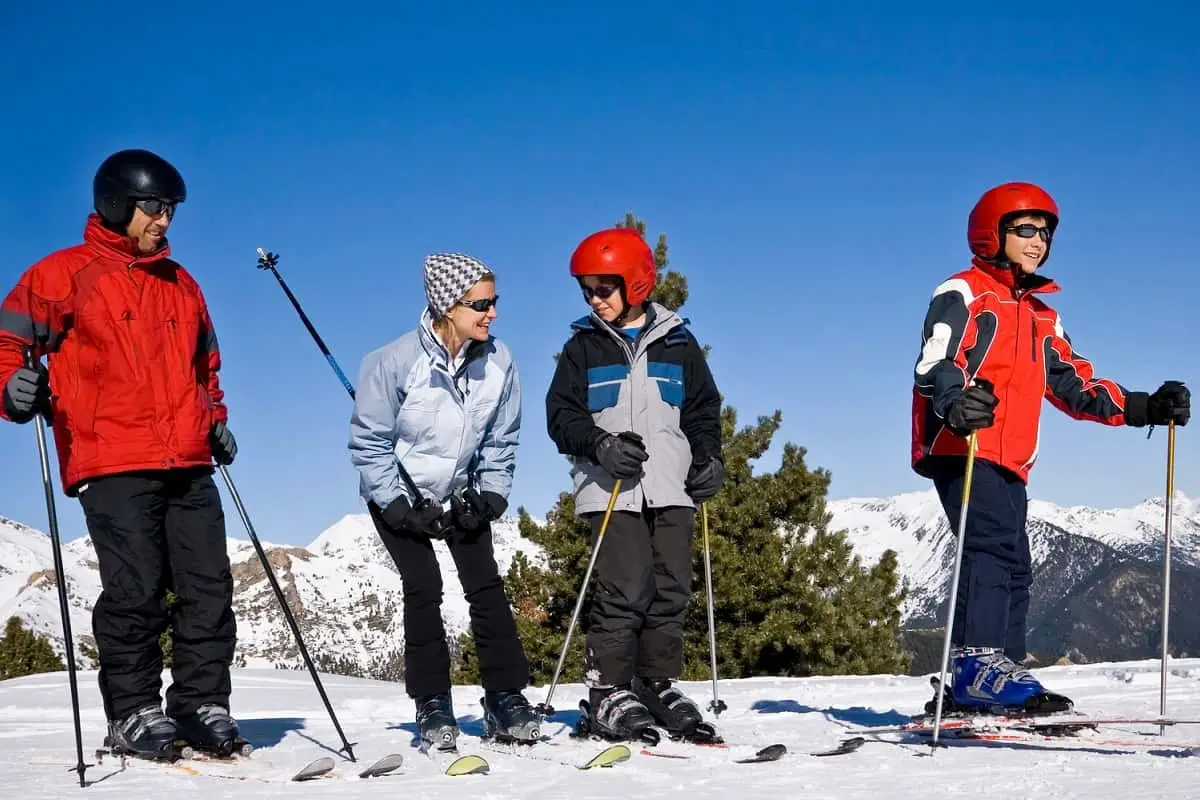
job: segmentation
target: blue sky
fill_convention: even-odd
[[[170,232],[174,255],[200,279],[224,350],[224,385],[241,454],[231,470],[261,539],[303,544],[346,514],[362,511],[346,448],[350,401],[271,276],[254,268],[257,246],[281,253],[280,269],[349,376],[363,354],[412,328],[423,304],[420,261],[431,250],[469,251],[496,269],[502,299],[494,332],[515,351],[525,387],[525,425],[512,501],[541,516],[568,485],[566,466],[544,432],[544,393],[569,322],[585,310],[566,266],[577,240],[633,211],[669,240],[672,265],[688,274],[692,295],[686,309],[725,396],[746,422],[781,408],[784,428],[759,468],[774,467],[784,440],[807,446],[809,463],[833,471],[831,497],[878,496],[927,487],[909,468],[911,374],[928,296],[937,283],[969,262],[964,228],[969,208],[986,187],[1009,180],[1035,180],[1057,197],[1064,218],[1046,271],[1065,287],[1055,302],[1077,346],[1105,376],[1148,391],[1169,377],[1197,381],[1195,217],[1199,205],[1200,55],[1191,38],[1200,11],[1170,2],[1113,16],[1084,3],[1009,8],[967,3],[918,9],[908,4],[697,3],[513,4],[354,4],[292,2],[157,4],[133,14],[90,3],[69,9],[17,1],[0,8],[0,71],[7,76],[0,129],[0,283],[4,292],[34,260],[80,239],[95,168],[112,150],[150,147],[180,167],[190,190]],[[1166,434],[1072,422],[1048,405],[1031,496],[1066,504],[1127,505],[1164,491]],[[46,529],[32,428],[0,425],[0,513]],[[1200,495],[1200,458],[1187,428],[1178,435],[1176,488]],[[78,504],[58,494],[63,537],[84,533]],[[230,504],[229,533],[245,536]]]

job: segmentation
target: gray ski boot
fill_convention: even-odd
[[[520,691],[512,690],[501,690],[497,691],[487,691],[481,701],[484,713],[484,738],[494,738],[497,742],[512,743],[534,743],[540,738],[540,721],[534,709]]]
[[[104,740],[104,746],[111,750],[113,754],[156,760],[173,761],[191,756],[190,750],[177,745],[178,732],[175,722],[163,712],[159,705],[144,707],[118,720],[109,720],[108,732]]]
[[[422,750],[431,747],[441,750],[455,750],[459,732],[453,711],[451,694],[445,693],[416,698],[416,720]]]

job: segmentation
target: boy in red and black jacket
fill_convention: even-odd
[[[698,706],[674,685],[683,668],[683,625],[692,585],[691,541],[696,505],[715,495],[724,481],[719,394],[700,345],[676,313],[649,299],[656,280],[655,256],[636,229],[616,228],[592,233],[577,246],[570,267],[592,312],[573,324],[546,397],[548,431],[560,451],[571,459],[576,511],[590,522],[594,545],[616,482],[622,481],[595,565],[595,597],[588,620],[585,683],[590,687],[587,724],[593,732],[611,738],[638,738],[656,723],[679,735],[698,734],[702,719]]]
[[[1045,713],[1071,708],[1070,699],[1047,692],[1034,676],[1017,665],[1026,658],[1026,625],[1032,570],[1026,523],[1028,477],[1038,454],[1040,419],[1043,397],[1072,417],[1113,426],[1185,425],[1190,417],[1190,391],[1179,381],[1168,381],[1152,394],[1130,391],[1113,381],[1095,377],[1091,364],[1074,349],[1059,316],[1042,298],[1060,287],[1035,271],[1046,261],[1059,219],[1057,204],[1045,191],[1030,183],[1009,183],[989,189],[971,210],[967,237],[974,256],[971,266],[936,287],[925,318],[913,393],[912,465],[916,472],[933,480],[951,526],[958,526],[969,434],[977,430],[977,453],[972,482],[952,636],[951,683],[944,707],[975,710],[1003,708]]]

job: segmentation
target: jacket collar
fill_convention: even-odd
[[[678,326],[685,325],[687,321],[674,312],[655,302],[650,302],[646,309],[646,319],[641,333],[636,342],[637,347],[645,346],[666,335]],[[588,315],[580,318],[571,323],[572,331],[594,331],[612,336],[619,341],[624,341],[623,336],[617,329],[605,322],[593,312]]]
[[[1052,293],[1060,291],[1060,286],[1052,279],[1041,275],[1035,274],[1018,279],[1013,269],[994,264],[975,257],[972,261],[972,267],[987,277],[989,281],[1000,285],[1014,295],[1029,293]]]
[[[104,227],[99,214],[93,213],[88,216],[84,232],[84,241],[107,257],[131,264],[148,264],[165,260],[170,254],[170,243],[165,239],[159,249],[151,253],[146,254],[139,252],[133,239]]]
[[[425,307],[420,316],[418,328],[418,336],[424,350],[432,363],[450,373],[453,358],[433,329],[433,319],[428,307]],[[483,354],[494,338],[490,334],[487,342],[481,342],[477,340],[470,340],[465,344],[459,369],[463,368],[472,360]]]

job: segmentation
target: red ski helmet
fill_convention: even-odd
[[[1024,182],[1010,182],[991,188],[982,195],[970,213],[968,223],[968,239],[971,250],[979,258],[990,261],[1002,258],[1002,244],[1003,238],[1001,227],[1007,217],[1028,214],[1040,214],[1046,217],[1050,233],[1054,233],[1059,221],[1058,206],[1046,191],[1033,184]],[[1043,261],[1049,256],[1051,240],[1047,241],[1047,246]]]
[[[657,268],[653,251],[636,229],[616,227],[596,232],[583,239],[572,254],[570,262],[570,274],[577,278],[589,275],[617,275],[623,280],[625,301],[628,306],[637,306],[647,300],[655,285]]]

